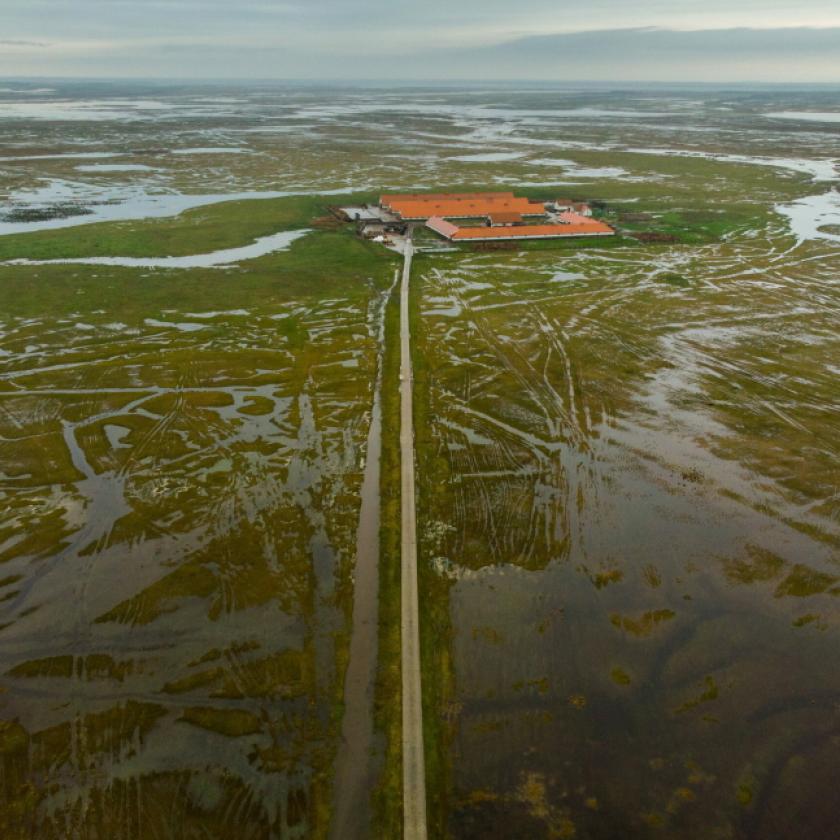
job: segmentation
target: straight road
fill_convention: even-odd
[[[413,384],[410,345],[409,306],[409,280],[414,249],[409,237],[404,250],[405,260],[401,285],[400,320],[401,365],[400,370],[401,420],[400,437],[401,459],[401,512],[402,534],[401,548],[402,566],[401,586],[402,638],[402,731],[403,767],[404,840],[427,840],[425,772],[420,657],[415,488],[413,413]]]

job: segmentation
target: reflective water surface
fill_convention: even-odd
[[[665,275],[652,252],[600,257],[494,256],[466,258],[422,277],[423,349],[429,428],[420,473],[425,483],[427,589],[438,601],[433,632],[449,639],[448,677],[435,700],[442,719],[438,740],[447,762],[439,824],[454,837],[830,837],[838,815],[832,792],[840,742],[840,659],[838,655],[840,416],[837,384],[839,255],[822,243],[798,243],[779,228],[762,241],[705,246],[672,258]]]

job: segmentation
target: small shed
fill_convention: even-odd
[[[523,217],[520,213],[512,212],[494,212],[488,216],[488,226],[495,227],[511,227],[515,225],[519,225],[523,223]]]

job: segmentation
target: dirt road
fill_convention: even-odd
[[[427,837],[426,814],[425,767],[424,757],[418,604],[413,414],[413,384],[410,348],[409,305],[409,282],[413,251],[412,243],[408,241],[405,248],[405,261],[401,287],[400,320],[401,369],[401,427],[400,436],[401,458],[402,540],[401,544],[402,566],[402,720],[404,819],[404,840],[423,840]]]

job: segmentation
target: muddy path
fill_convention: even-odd
[[[415,489],[415,443],[413,406],[414,392],[410,320],[410,287],[413,247],[410,239],[406,245],[400,304],[400,393],[401,399],[400,422],[402,538],[401,542],[402,572],[401,582],[402,670],[402,716],[404,837],[408,840],[424,840],[427,835],[425,747],[423,723],[423,697],[421,681],[420,616],[418,585],[418,561]]]

